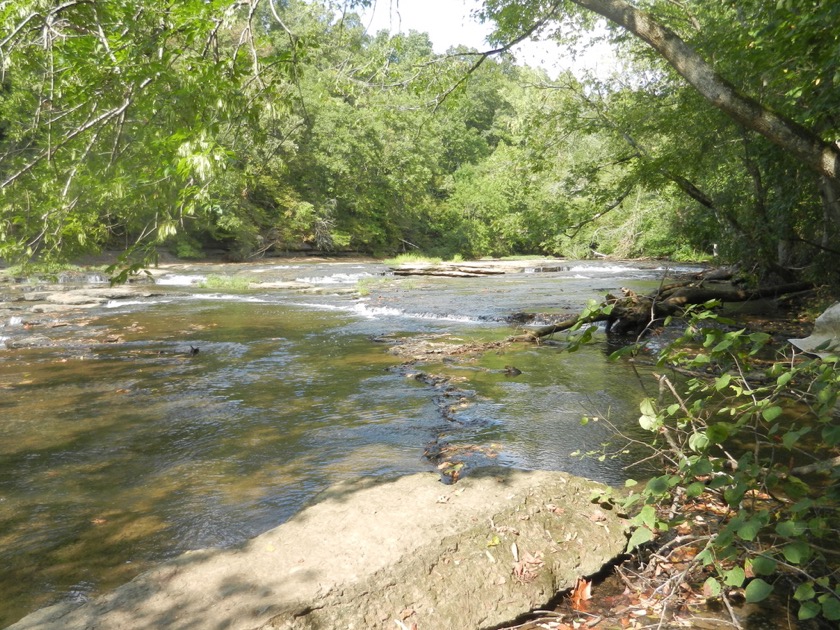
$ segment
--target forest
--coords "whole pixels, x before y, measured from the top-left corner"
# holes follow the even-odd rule
[[[485,51],[459,46],[437,55],[427,33],[368,32],[359,12],[375,0],[18,0],[0,5],[0,266],[50,267],[106,250],[122,252],[114,281],[151,266],[163,250],[185,260],[217,256],[236,262],[292,253],[391,255],[413,254],[450,260],[535,255],[571,258],[657,258],[731,265],[753,284],[820,287],[824,306],[840,285],[840,2],[820,0],[483,0],[474,16],[495,28]],[[749,602],[766,600],[784,573],[800,619],[840,620],[836,539],[838,528],[838,357],[827,352],[819,358],[778,358],[769,334],[740,328],[711,310],[682,308],[686,331],[656,358],[659,394],[644,398],[640,419],[667,471],[630,498],[635,526],[628,552],[668,532],[700,540],[688,568],[704,572],[703,595],[713,597],[737,591]],[[608,43],[621,61],[621,71],[605,77],[567,71],[556,75],[517,62],[513,46],[530,38],[556,41],[574,50]],[[722,510],[718,531],[682,533],[676,506],[691,510],[703,501]],[[571,351],[594,334],[585,324],[613,319],[614,298],[569,320]],[[618,352],[636,359],[637,345]],[[726,449],[740,439],[736,456]]]
[[[191,1],[174,3],[70,0],[62,3],[39,1],[3,3],[0,52],[0,258],[11,263],[61,261],[104,248],[125,250],[144,264],[160,245],[187,259],[222,249],[232,261],[291,251],[357,252],[382,256],[406,251],[444,258],[519,255],[650,257],[737,262],[760,273],[837,280],[840,221],[837,112],[840,52],[837,3],[799,0],[724,2],[487,0],[477,18],[495,23],[494,44],[488,52],[458,48],[437,56],[426,33],[368,33],[355,10],[370,2],[313,0]],[[564,73],[552,78],[543,70],[515,64],[510,44],[532,36],[585,45],[596,43],[585,35],[604,18],[624,71],[607,80]]]

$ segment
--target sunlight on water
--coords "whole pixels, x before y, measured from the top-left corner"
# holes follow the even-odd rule
[[[4,626],[35,608],[64,600],[79,601],[126,581],[160,560],[193,548],[235,545],[285,521],[331,483],[361,475],[429,471],[436,466],[422,455],[430,444],[452,443],[475,449],[471,462],[565,470],[609,482],[621,483],[634,454],[603,460],[570,456],[573,451],[598,451],[614,432],[605,421],[582,427],[581,416],[602,416],[620,424],[635,423],[641,393],[628,367],[609,363],[598,345],[568,356],[553,348],[525,346],[458,361],[431,360],[411,368],[456,378],[466,394],[447,420],[441,413],[438,390],[406,375],[401,359],[388,352],[393,340],[417,334],[440,335],[451,343],[498,339],[512,333],[504,318],[517,311],[566,312],[619,285],[640,288],[658,283],[658,271],[599,268],[596,282],[575,280],[570,270],[476,279],[398,279],[386,276],[382,265],[337,264],[263,265],[183,268],[161,275],[156,282],[165,295],[142,300],[112,301],[97,310],[74,315],[65,326],[39,328],[46,346],[0,352],[0,405],[4,438],[0,443],[0,624]],[[256,274],[268,281],[306,280],[327,292],[201,290],[195,285],[207,276],[229,273]],[[372,276],[383,276],[364,298],[336,293],[330,288]],[[2,323],[2,336],[25,336],[24,319],[17,315]],[[522,369],[514,380],[501,373],[509,363]]]

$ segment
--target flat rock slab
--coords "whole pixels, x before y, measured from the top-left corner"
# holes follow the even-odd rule
[[[45,297],[46,301],[62,305],[96,305],[105,303],[111,300],[131,299],[140,297],[147,298],[160,294],[137,288],[124,286],[120,287],[78,289],[50,293]]]
[[[462,630],[498,625],[547,602],[559,590],[571,587],[578,576],[592,574],[625,549],[625,521],[613,511],[591,502],[591,493],[602,485],[563,473],[492,468],[478,470],[455,485],[442,485],[434,473],[417,474],[394,479],[364,478],[339,484],[319,495],[318,501],[282,525],[235,549],[189,552],[146,573],[114,591],[82,605],[61,604],[32,613],[10,629],[155,628],[247,629],[294,628],[391,629],[414,623],[421,630]]]

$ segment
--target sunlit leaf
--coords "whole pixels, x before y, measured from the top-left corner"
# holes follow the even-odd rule
[[[794,593],[794,598],[798,601],[810,600],[814,598],[816,594],[812,583],[806,582],[799,585],[796,589]]]
[[[641,545],[653,540],[654,534],[647,526],[640,526],[634,530],[628,542],[626,552],[631,552]]]
[[[656,523],[656,513],[655,508],[651,505],[645,505],[636,518],[636,521],[654,530]]]
[[[709,445],[710,441],[705,432],[695,432],[690,435],[688,442],[689,448],[698,453],[705,451]]]
[[[772,406],[767,408],[762,411],[762,416],[766,421],[771,422],[782,414],[782,408],[778,406]]]

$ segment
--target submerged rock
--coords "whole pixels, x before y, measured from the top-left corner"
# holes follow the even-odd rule
[[[28,336],[21,337],[14,339],[5,339],[4,344],[7,349],[18,349],[41,348],[53,345],[53,342],[50,338],[43,335],[30,335]]]
[[[235,549],[191,552],[142,575],[125,586],[85,604],[61,604],[32,613],[10,629],[153,628],[302,629],[307,628],[392,629],[400,623],[439,630],[493,627],[545,603],[558,591],[571,587],[579,576],[593,574],[625,549],[625,521],[616,513],[590,502],[592,491],[603,486],[565,473],[486,468],[452,486],[441,485],[436,474],[427,473],[395,478],[366,478],[345,482],[323,492],[318,501],[282,525]]]

